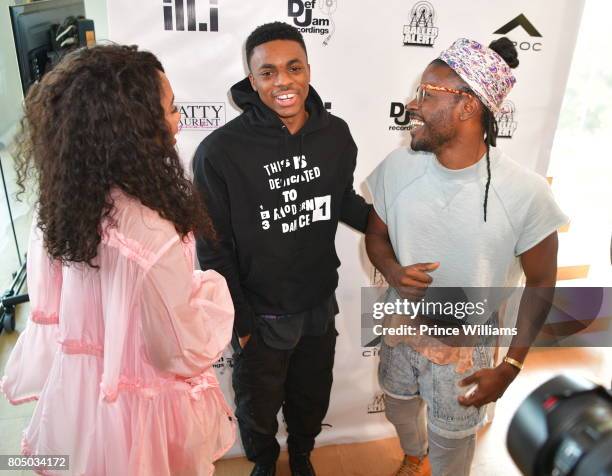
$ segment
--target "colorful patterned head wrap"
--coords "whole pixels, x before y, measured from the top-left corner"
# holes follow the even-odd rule
[[[503,101],[510,91],[515,83],[516,79],[507,63],[494,51],[471,39],[459,38],[449,48],[441,53],[439,58],[447,64],[464,80],[483,103],[494,113],[499,113]]]

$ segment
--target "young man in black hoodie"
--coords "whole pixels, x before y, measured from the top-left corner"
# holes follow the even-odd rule
[[[281,406],[287,424],[290,465],[293,476],[315,475],[309,457],[329,404],[336,338],[335,319],[338,309],[334,293],[338,283],[338,260],[334,243],[338,220],[364,232],[370,207],[353,189],[357,150],[346,123],[326,111],[320,97],[310,85],[310,71],[303,36],[292,26],[277,22],[260,26],[251,33],[246,42],[246,56],[250,75],[231,88],[232,99],[244,113],[207,137],[197,149],[194,160],[194,179],[204,198],[218,235],[217,244],[198,240],[197,251],[201,269],[213,269],[224,275],[230,288],[235,307],[233,384],[240,432],[247,457],[256,463],[251,475],[273,475],[279,452],[277,414]]]

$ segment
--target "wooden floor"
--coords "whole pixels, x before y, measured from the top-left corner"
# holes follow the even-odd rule
[[[313,452],[311,460],[319,476],[331,476],[350,475],[359,476],[392,475],[394,470],[398,467],[403,456],[398,440],[393,438],[364,443],[345,445],[333,445],[317,448]],[[252,465],[244,458],[235,458],[217,462],[215,476],[248,476]],[[290,476],[288,464],[288,456],[286,452],[282,452],[277,465],[277,476]]]
[[[558,349],[533,349],[530,353],[523,370],[496,405],[494,421],[479,432],[471,474],[475,476],[520,476],[520,472],[513,463],[505,447],[506,432],[511,419],[520,403],[536,388],[542,383],[553,376],[563,372],[573,373],[593,380],[609,387],[612,379],[612,348],[560,348]],[[312,455],[312,461],[319,476],[391,476],[400,464],[403,454],[396,437],[363,443],[346,445],[334,445],[316,448]],[[215,476],[247,476],[252,466],[244,457],[218,461]],[[277,467],[277,476],[290,476],[287,454],[282,452]]]
[[[535,349],[531,351],[522,372],[509,388],[503,398],[498,402],[494,420],[478,434],[477,448],[472,468],[472,476],[517,476],[521,473],[513,464],[505,448],[506,433],[509,422],[517,407],[530,392],[547,379],[561,372],[573,372],[609,386],[612,379],[612,349],[567,348],[563,349]],[[319,476],[390,476],[398,466],[402,457],[402,451],[396,438],[346,445],[333,445],[316,448],[312,455],[312,460]],[[0,396],[0,454],[19,454],[21,431],[27,424],[36,403],[12,406]],[[244,457],[218,461],[215,476],[248,476],[252,465]],[[9,354],[18,336],[17,332],[8,335],[0,334],[0,369],[4,369]],[[287,454],[283,452],[278,462],[277,476],[290,476]],[[25,324],[25,309],[22,309],[17,322],[18,331],[22,330]],[[1,474],[32,475],[30,472],[7,472]]]

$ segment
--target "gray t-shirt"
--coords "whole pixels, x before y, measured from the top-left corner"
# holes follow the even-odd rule
[[[439,268],[431,273],[434,287],[513,287],[519,285],[522,275],[522,270],[519,256],[536,245],[568,221],[555,202],[548,184],[544,178],[511,160],[496,148],[491,148],[491,181],[488,198],[487,221],[483,220],[483,204],[487,174],[485,157],[472,166],[457,170],[448,169],[441,165],[433,154],[413,151],[409,148],[400,148],[390,154],[367,179],[376,212],[388,227],[391,244],[401,266],[422,262],[440,262]]]

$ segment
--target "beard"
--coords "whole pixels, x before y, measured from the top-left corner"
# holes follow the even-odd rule
[[[423,129],[428,126],[423,126],[422,131],[421,129],[420,134],[415,136],[413,135],[411,139],[411,146],[412,150],[417,151],[431,152],[434,153],[446,142],[446,138],[438,133],[434,131],[427,131]]]
[[[444,145],[454,138],[456,132],[451,120],[451,115],[449,110],[441,110],[432,115],[411,137],[411,148],[415,151],[421,151],[435,153],[445,146]]]

